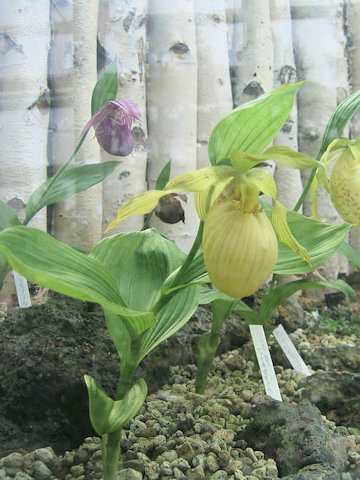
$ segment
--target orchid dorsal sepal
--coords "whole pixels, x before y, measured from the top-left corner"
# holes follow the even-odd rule
[[[307,155],[296,151],[289,147],[285,146],[273,146],[268,148],[261,154],[250,154],[246,152],[238,151],[233,151],[230,156],[232,165],[242,172],[245,172],[267,160],[273,160],[286,166],[299,169],[310,169],[319,167],[319,162]]]

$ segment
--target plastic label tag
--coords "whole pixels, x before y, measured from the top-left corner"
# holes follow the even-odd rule
[[[270,396],[275,400],[282,401],[281,395],[272,361],[267,342],[263,327],[262,325],[249,325],[250,331],[252,338],[263,381],[266,394]]]
[[[288,359],[294,370],[307,376],[310,376],[311,374],[302,358],[285,330],[281,324],[272,332],[279,345]]]
[[[28,286],[27,279],[15,271],[13,271],[14,278],[18,302],[20,308],[26,308],[31,306],[31,301]]]

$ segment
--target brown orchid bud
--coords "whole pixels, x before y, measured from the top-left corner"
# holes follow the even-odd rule
[[[184,211],[180,202],[176,197],[178,197],[182,200],[186,202],[188,198],[183,194],[177,194],[171,193],[161,198],[158,203],[155,209],[155,213],[158,218],[165,223],[172,224],[178,223],[181,220],[184,224],[185,216]]]

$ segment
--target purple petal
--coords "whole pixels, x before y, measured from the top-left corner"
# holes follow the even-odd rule
[[[104,150],[113,155],[120,156],[127,156],[132,152],[134,145],[134,140],[130,129],[125,125],[120,124],[111,117],[107,117],[95,128],[95,132],[98,142],[104,149]]]
[[[95,113],[90,120],[85,126],[82,131],[81,135],[82,135],[92,127],[94,126],[95,127],[101,120],[106,118],[107,116],[111,114],[114,108],[112,104],[111,106],[109,102]]]
[[[137,119],[141,119],[142,115],[139,106],[135,103],[122,100],[113,100],[109,102],[109,103],[115,106],[119,107],[124,110],[126,114]]]

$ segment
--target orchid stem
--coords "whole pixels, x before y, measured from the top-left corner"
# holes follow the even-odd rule
[[[204,222],[202,221],[201,220],[198,229],[198,231],[193,244],[184,262],[180,268],[174,279],[173,284],[174,285],[176,285],[180,283],[182,279],[181,277],[182,277],[193,260],[202,243],[202,236],[203,234]]]
[[[297,212],[299,210],[303,203],[308,193],[316,173],[316,169],[314,167],[310,173],[309,177],[302,193],[298,201],[293,209],[293,211]]]

